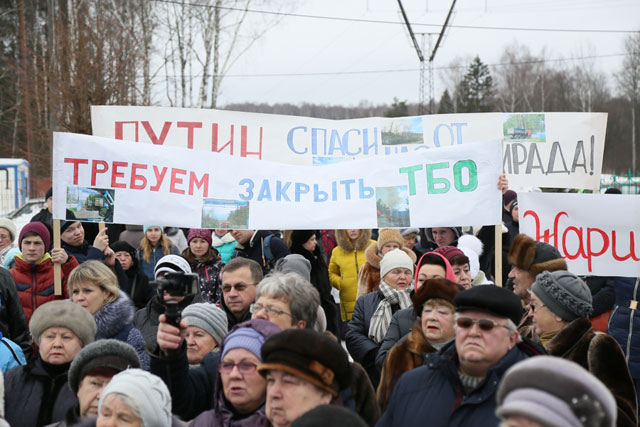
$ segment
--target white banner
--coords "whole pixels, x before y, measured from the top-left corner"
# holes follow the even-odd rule
[[[162,145],[168,145],[290,164],[307,165],[324,164],[338,158],[358,158],[412,151],[491,140],[503,141],[503,168],[512,187],[598,188],[603,158],[607,113],[489,113],[432,115],[397,118],[369,118],[346,120],[333,120],[218,110],[153,107],[93,106],[91,111],[93,132],[96,136]]]
[[[66,208],[73,211],[77,219],[132,224],[157,224],[185,227],[266,229],[354,228],[456,226],[479,224],[498,224],[501,220],[501,195],[496,185],[501,171],[500,143],[496,141],[342,162],[320,166],[297,166],[186,149],[168,145],[149,145],[76,134],[56,133],[54,137],[54,218],[64,218]]]
[[[520,221],[520,231],[537,240],[546,242],[555,246],[566,259],[570,271],[580,275],[640,277],[640,197],[633,195],[599,194],[529,193],[518,193],[518,205]]]

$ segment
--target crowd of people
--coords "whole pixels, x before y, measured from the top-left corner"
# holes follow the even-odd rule
[[[102,229],[78,221],[70,211],[60,226],[61,247],[53,247],[51,192],[47,193],[47,206],[19,231],[10,219],[0,217],[0,365],[5,378],[0,393],[0,425],[23,426],[324,426],[331,423],[342,426],[637,426],[640,367],[635,314],[639,278],[580,277],[572,273],[557,248],[519,233],[517,195],[501,176],[498,186],[503,191],[503,271],[495,271],[494,226],[478,228],[440,227],[422,229],[272,230],[182,229],[160,225],[130,226],[109,225]],[[60,267],[60,289],[53,276]],[[498,273],[505,286],[494,285]]]

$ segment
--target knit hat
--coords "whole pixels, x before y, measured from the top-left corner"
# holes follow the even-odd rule
[[[228,331],[228,321],[225,312],[214,304],[206,303],[198,303],[187,306],[182,313],[182,319],[187,321],[188,325],[199,327],[212,336],[218,345],[221,344]]]
[[[433,251],[433,252],[438,253],[444,256],[451,263],[453,257],[460,255],[465,256],[464,252],[458,248],[454,246],[443,246],[438,248]]]
[[[544,425],[575,427],[612,427],[616,425],[617,413],[616,401],[607,387],[597,378],[577,363],[557,357],[547,356],[536,356],[518,363],[506,371],[497,391],[497,415],[503,418],[510,416],[521,416]]]
[[[274,269],[276,272],[287,273],[291,272],[296,273],[304,279],[309,282],[310,282],[311,265],[310,261],[303,256],[299,254],[291,254],[277,260],[275,264]]]
[[[404,240],[400,231],[396,229],[385,228],[379,230],[378,238],[376,242],[379,251],[381,251],[384,245],[388,243],[397,243],[401,249],[404,245]]]
[[[345,427],[367,427],[367,423],[360,417],[356,411],[338,405],[327,404],[320,405],[308,411],[292,422],[291,427],[324,427],[331,425]]]
[[[211,230],[205,229],[190,229],[188,233],[187,239],[187,243],[190,244],[191,240],[195,238],[201,238],[207,241],[208,245],[211,246],[212,244],[212,234]]]
[[[412,260],[405,252],[400,249],[395,249],[391,251],[386,253],[380,262],[380,277],[383,278],[387,273],[393,269],[398,268],[405,268],[411,270],[413,275],[414,269],[414,264]]]
[[[164,427],[172,425],[171,403],[171,396],[167,387],[163,381],[158,377],[150,373],[140,369],[127,369],[114,376],[102,392],[100,397],[98,411],[100,413],[105,400],[110,394],[115,393],[125,395],[135,403],[142,419],[142,425],[145,427]]]
[[[143,225],[143,233],[146,235],[147,230],[151,227],[156,227],[160,228],[161,232],[164,233],[164,228],[163,226],[155,225]]]
[[[507,190],[503,195],[503,206],[505,206],[517,198],[517,194],[515,191],[511,190]]]
[[[469,266],[472,280],[476,278],[480,271],[479,257],[483,254],[483,243],[475,236],[469,234],[465,234],[459,238],[457,247],[466,255],[469,261]]]
[[[402,228],[404,229],[400,229],[400,231],[403,237],[405,237],[413,234],[418,235],[420,230],[417,228]]]
[[[317,238],[319,235],[316,230],[294,230],[291,234],[291,243],[292,247],[297,246],[301,246],[309,240],[315,233]]]
[[[68,220],[64,221],[61,222],[60,231],[61,234],[65,231],[73,224],[80,221],[75,220],[75,216],[72,212],[67,210],[67,218],[72,217],[73,217],[72,220]],[[68,214],[71,213],[71,215]]]
[[[50,187],[45,194],[45,202],[48,199],[52,197],[52,187]]]
[[[426,301],[436,298],[444,300],[455,306],[454,299],[461,289],[455,282],[440,278],[427,279],[423,284],[412,296],[413,305],[413,309],[417,316],[421,316],[423,307]]]
[[[507,289],[493,285],[485,285],[472,287],[457,294],[454,298],[454,302],[457,312],[470,310],[484,312],[503,318],[511,319],[516,326],[520,321],[523,314],[523,310],[520,298],[511,291]]]
[[[178,255],[171,254],[163,257],[157,262],[154,271],[154,277],[158,277],[160,273],[170,273],[175,272],[192,273],[191,268],[187,260],[182,257]]]
[[[258,365],[258,370],[264,377],[269,370],[278,370],[286,372],[305,380],[326,391],[336,398],[339,391],[348,387],[351,379],[349,362],[347,354],[341,346],[336,341],[321,333],[311,329],[288,329],[268,339],[262,347],[262,364]]]
[[[224,349],[219,360],[223,360],[225,356],[229,351],[237,348],[241,348],[247,350],[255,355],[260,360],[262,360],[260,350],[265,341],[265,337],[258,331],[250,327],[243,328],[240,328],[228,334],[223,343]]]
[[[544,271],[567,270],[567,264],[557,249],[551,245],[543,242],[539,242],[524,234],[518,234],[513,241],[508,257],[508,263],[528,272],[534,277]]]
[[[10,219],[6,218],[0,218],[0,228],[4,228],[7,229],[10,234],[11,239],[12,243],[15,240],[17,233],[15,224]]]
[[[589,318],[593,310],[591,292],[587,285],[576,275],[567,271],[560,270],[552,272],[545,271],[539,274],[532,286],[531,290],[543,303],[549,309],[564,320],[571,321],[577,318]]]
[[[109,245],[111,249],[115,252],[126,252],[130,254],[135,258],[136,249],[130,244],[127,242],[123,240],[119,240]]]
[[[44,243],[45,248],[45,252],[48,252],[50,248],[50,243],[51,237],[49,231],[46,226],[42,223],[38,221],[34,221],[29,223],[24,226],[20,232],[18,242],[19,247],[22,251],[21,245],[24,237],[26,233],[34,233],[41,237]]]
[[[115,339],[101,339],[84,347],[76,356],[72,362],[68,372],[68,379],[69,385],[74,394],[77,394],[80,383],[85,376],[89,374],[94,370],[104,368],[113,370],[114,374],[130,368],[140,368],[140,362],[139,357],[136,351],[131,345]]]
[[[32,338],[36,345],[40,345],[40,335],[47,329],[53,327],[64,327],[69,329],[82,341],[83,346],[93,342],[96,334],[96,324],[92,315],[78,304],[76,304],[68,300],[54,300],[43,304],[34,311],[29,323],[29,328]]]

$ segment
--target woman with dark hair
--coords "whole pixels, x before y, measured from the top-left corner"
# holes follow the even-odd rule
[[[128,289],[123,289],[131,298],[137,309],[143,308],[153,295],[153,290],[146,275],[140,269],[138,260],[136,256],[136,249],[127,242],[119,240],[110,245],[111,249],[115,252],[115,255],[123,269],[128,280]]]
[[[327,321],[327,329],[335,335],[339,337],[338,312],[331,293],[331,286],[329,280],[328,269],[317,241],[318,234],[316,230],[295,230],[290,234],[291,244],[291,253],[301,255],[310,262],[311,266],[310,279],[311,284],[317,289],[320,295],[321,305],[325,313]]]
[[[203,229],[190,229],[187,238],[188,246],[182,253],[182,257],[189,262],[192,272],[198,274],[199,278],[199,292],[202,302],[219,304],[222,297],[221,282],[221,273],[224,266],[218,251],[212,247],[212,234],[211,230]]]

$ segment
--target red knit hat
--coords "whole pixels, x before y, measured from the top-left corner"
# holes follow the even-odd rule
[[[19,239],[18,239],[20,250],[22,241],[26,233],[32,233],[36,234],[42,238],[45,247],[45,251],[48,252],[50,248],[50,241],[51,239],[49,231],[43,223],[38,221],[34,221],[27,224],[23,227],[19,235]]]
[[[188,244],[190,243],[192,239],[197,238],[201,238],[208,242],[209,246],[213,245],[212,244],[212,234],[211,230],[205,229],[190,229],[188,233],[187,240]]]
[[[442,255],[450,262],[451,262],[452,258],[457,255],[461,255],[464,256],[464,252],[456,247],[452,246],[445,246],[437,248],[433,251]]]

